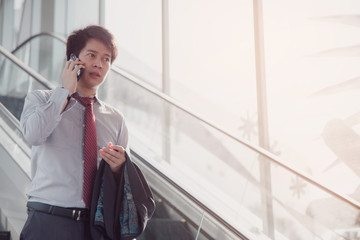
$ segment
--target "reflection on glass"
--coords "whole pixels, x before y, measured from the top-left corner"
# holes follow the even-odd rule
[[[175,182],[236,229],[251,239],[257,238],[270,239],[357,239],[359,226],[359,209],[350,205],[306,181],[300,177],[275,164],[270,164],[272,192],[260,185],[260,161],[271,163],[269,159],[193,117],[181,109],[138,86],[115,72],[111,72],[109,77],[100,90],[100,98],[112,103],[124,113],[130,130],[132,148]],[[287,142],[287,144],[301,143],[292,149],[284,148],[284,143],[280,144],[282,156],[301,165],[305,154],[296,155],[301,150],[308,152],[314,165],[321,165],[325,172],[338,168],[340,162],[347,178],[351,168],[357,179],[358,169],[358,136],[356,127],[359,121],[357,111],[350,103],[353,98],[341,95],[346,98],[341,101],[336,97],[319,100],[319,98],[333,92],[326,82],[302,91],[306,93],[317,93],[310,99],[304,100],[304,104],[309,107],[301,119],[304,124],[309,123],[310,128],[295,128],[296,124],[282,125],[282,131],[299,136],[296,140]],[[2,56],[0,56],[0,99],[17,118],[21,112],[24,97],[28,91],[41,88],[38,83]],[[192,222],[192,227],[182,231],[194,237],[199,226],[202,230],[201,237],[220,239],[231,238],[224,227],[220,227],[216,234],[209,234],[205,225],[214,220],[208,216],[204,216],[205,226],[200,225],[204,210],[199,210],[194,215],[199,218]],[[43,64],[49,55],[43,54],[39,48],[40,42],[33,42],[32,47],[21,52],[23,59],[35,59],[32,66],[49,77],[55,72]],[[339,108],[340,114],[329,114],[325,119],[310,118],[321,106],[325,106],[329,99],[334,103],[322,110],[327,111]],[[296,107],[287,106],[287,101],[280,112],[291,116],[300,116],[303,112],[296,112]],[[260,197],[265,193],[269,198],[273,206],[272,219],[267,219],[268,214],[266,205]],[[358,199],[358,181],[353,181],[345,191],[353,193],[352,198]],[[314,138],[315,144],[303,143],[308,131],[322,138]],[[274,236],[266,236],[266,221],[273,221]],[[343,186],[342,178],[331,176],[333,183]],[[173,215],[178,225],[182,218],[180,211]],[[171,202],[164,201],[164,208],[170,208]],[[309,173],[311,175],[319,171],[314,166]],[[334,156],[338,159],[335,165],[330,165]],[[292,88],[293,83],[289,82],[286,89]],[[298,92],[294,91],[292,97],[296,98]],[[158,192],[159,201],[164,198]],[[269,82],[274,81],[270,74]],[[335,90],[343,89],[336,85]],[[276,112],[276,107],[271,109]]]
[[[120,66],[127,71],[150,83],[160,89],[162,88],[162,31],[162,1],[156,0],[152,1],[142,0],[136,2],[132,1],[126,1],[108,0],[105,4],[105,25],[114,35],[117,40],[119,54],[114,64]]]
[[[62,80],[61,76],[66,59],[65,54],[65,43],[56,38],[52,36],[45,35],[41,35],[32,39],[20,48],[15,52],[13,54],[30,67],[40,74],[46,79],[52,83],[56,86],[61,86]]]
[[[0,100],[3,105],[19,120],[23,108],[24,100],[28,92],[37,89],[43,89],[44,87],[37,81],[27,73],[18,66],[6,58],[2,55],[0,55]]]
[[[175,106],[168,103],[161,98],[131,82],[116,72],[111,72],[108,80],[101,89],[99,94],[105,101],[114,103],[126,116],[131,136],[130,141],[132,148],[206,206],[241,232],[254,238],[263,237],[267,239],[293,239],[297,240],[318,239],[346,239],[345,228],[356,228],[357,224],[355,220],[359,210],[329,194],[280,166],[273,163],[265,157],[260,158],[258,153],[235,140],[212,128]],[[261,197],[262,193],[269,196],[273,206],[272,220],[274,227],[274,237],[266,235],[264,228],[267,214],[267,209]],[[272,193],[260,185],[260,160],[270,163]]]
[[[341,3],[322,0],[315,3],[311,1],[303,1],[291,4],[283,0],[277,0],[270,3],[264,1],[265,43],[265,51],[267,67],[267,78],[269,105],[269,116],[271,139],[278,143],[278,149],[282,157],[339,192],[350,195],[356,200],[360,200],[356,193],[359,186],[360,166],[358,160],[360,156],[359,125],[359,95],[358,91],[360,71],[358,64],[359,49],[360,23],[357,11],[359,3],[355,1],[346,0]],[[307,197],[306,193],[300,197]]]

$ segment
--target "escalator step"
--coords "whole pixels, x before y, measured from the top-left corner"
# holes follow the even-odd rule
[[[162,201],[162,199],[156,199],[156,209],[152,217],[153,218],[171,218],[171,214],[168,212],[170,211],[169,206],[167,206],[165,202]]]
[[[141,240],[150,240],[154,239],[159,240],[194,240],[194,233],[190,230],[188,225],[186,221],[179,221],[168,219],[151,219],[148,223],[148,225],[145,230],[145,231],[141,236],[136,239]]]
[[[10,240],[10,232],[8,231],[0,231],[0,240]]]

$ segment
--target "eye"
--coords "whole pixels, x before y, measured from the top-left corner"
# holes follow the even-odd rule
[[[91,53],[88,53],[88,56],[91,57],[95,57],[95,54]]]
[[[105,62],[110,62],[110,58],[104,58]]]

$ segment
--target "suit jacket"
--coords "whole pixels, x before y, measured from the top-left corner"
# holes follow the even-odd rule
[[[145,229],[147,222],[151,217],[155,210],[155,202],[151,191],[141,171],[135,163],[131,161],[129,155],[125,152],[126,160],[119,172],[115,174],[111,170],[109,165],[102,159],[97,173],[93,190],[90,214],[90,223],[91,233],[93,240],[102,239],[124,240],[133,239],[140,235]]]

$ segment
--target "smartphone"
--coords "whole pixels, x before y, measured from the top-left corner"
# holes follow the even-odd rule
[[[77,73],[77,80],[79,81],[80,78],[84,70],[85,69],[79,69]],[[77,58],[78,57],[74,54],[72,54],[71,58],[68,60],[73,61],[75,61]],[[75,69],[78,65],[75,65],[74,68]]]

